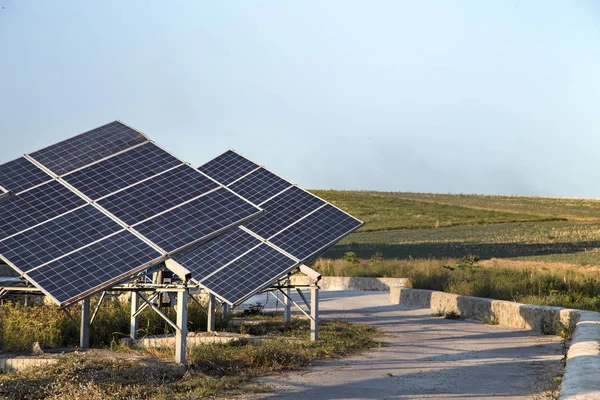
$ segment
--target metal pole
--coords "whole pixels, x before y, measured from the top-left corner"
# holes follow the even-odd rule
[[[291,295],[291,291],[289,287],[288,288],[287,286],[285,295],[283,301],[284,307],[283,322],[286,323],[290,323],[291,317],[291,301],[290,303],[289,296]]]
[[[209,294],[208,300],[207,311],[208,316],[207,327],[207,332],[214,332],[215,330],[215,312],[216,300],[214,294]]]
[[[136,291],[132,291],[130,295],[131,310],[130,315],[130,336],[133,340],[137,338],[138,322],[138,316],[137,312],[139,307],[138,294]]]
[[[224,315],[226,315],[230,313],[230,307],[228,303],[223,302],[222,307],[223,316]]]
[[[311,287],[311,311],[310,309],[311,315],[311,327],[310,341],[318,341],[318,313],[319,291],[318,293],[319,288],[314,283]]]
[[[89,348],[90,328],[90,297],[87,297],[82,300],[82,306],[80,326],[80,348],[85,349]]]
[[[175,362],[181,364],[186,364],[186,351],[187,329],[187,317],[188,289],[186,289],[177,293],[177,326],[180,328],[176,330],[176,339]]]

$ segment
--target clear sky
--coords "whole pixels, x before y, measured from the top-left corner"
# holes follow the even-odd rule
[[[305,1],[97,1],[42,1],[0,0],[0,163],[116,119],[136,127],[185,160],[198,166],[231,147],[304,187],[315,188],[600,197],[600,2],[596,1]]]

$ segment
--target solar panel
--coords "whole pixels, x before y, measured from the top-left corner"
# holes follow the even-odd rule
[[[24,157],[19,158],[1,165],[0,166],[0,186],[4,187],[7,190],[16,193],[23,191],[35,186],[53,179],[51,176],[36,166]]]
[[[135,274],[140,269],[163,263],[167,256],[215,237],[259,215],[261,209],[155,145],[144,135],[118,122],[114,122],[51,146],[9,163],[0,166],[0,253],[0,259],[31,280],[33,284],[50,295],[63,306],[110,285],[129,274]],[[247,160],[233,164],[240,177],[255,169],[254,164]],[[5,189],[11,189],[18,194],[7,193]],[[55,180],[48,171],[58,175]]]
[[[144,179],[155,175],[167,169],[182,164],[179,160],[152,143],[148,143],[117,155],[64,176],[65,180],[91,199],[96,199],[131,185]]]
[[[120,282],[135,273],[159,262],[162,255],[128,231],[123,231],[66,256],[26,274],[27,279],[41,288],[59,303],[66,303],[74,301],[79,298]]]
[[[287,188],[292,184],[263,168],[260,168],[230,185],[232,190],[256,204],[260,204]]]
[[[256,169],[260,166],[230,150],[200,167],[199,170],[205,173],[222,184],[227,185]]]
[[[220,231],[233,227],[242,221],[260,215],[260,209],[226,189],[221,188],[157,216],[147,221],[134,225],[135,230],[139,232],[166,251],[171,252],[179,250],[183,247],[202,240],[207,240]]]
[[[270,239],[271,242],[301,260],[305,260],[314,254],[320,252],[326,247],[339,240],[348,233],[359,228],[363,224],[351,216],[330,205],[325,206]]]
[[[57,181],[55,180],[23,193],[7,198],[0,203],[0,240],[33,226],[41,223],[84,204],[85,201]]]
[[[238,304],[242,302],[253,294],[269,285],[272,281],[273,277],[277,277],[293,268],[298,262],[290,258],[266,244],[263,244],[221,269],[199,282],[209,290],[217,294],[226,301],[232,304]]]
[[[175,261],[182,265],[188,266],[193,277],[204,277],[208,275],[261,243],[259,239],[241,229],[234,229],[221,235],[198,247],[196,247],[178,254],[173,257]]]
[[[247,237],[255,236],[266,243],[252,249],[259,240],[241,244],[239,235],[230,234],[217,238],[210,249],[211,242],[174,257],[176,261],[192,272],[193,278],[208,290],[235,306],[245,299],[276,281],[300,264],[317,256],[325,249],[361,226],[362,222],[347,214],[321,199],[280,178],[262,167],[247,174],[254,164],[231,150],[198,168],[216,180],[223,179],[233,183],[227,185],[231,190],[260,204],[264,211],[261,216],[245,224],[241,232],[248,232]],[[244,169],[238,166],[252,163]]]
[[[103,199],[97,203],[129,225],[135,224],[177,205],[187,201],[218,187],[219,185],[194,169],[186,165],[178,167],[128,188]]]
[[[21,270],[26,271],[51,261],[61,256],[123,229],[120,225],[91,205],[88,205],[16,235],[0,242],[0,253],[3,257]]]
[[[146,142],[147,138],[142,134],[134,129],[130,128],[118,121],[115,121],[30,154],[34,159],[42,164],[56,174],[61,175],[129,148],[141,143]]]
[[[260,206],[265,210],[262,216],[248,223],[246,227],[257,234],[264,238],[269,238],[288,226],[327,203],[317,197],[297,187],[293,187]]]

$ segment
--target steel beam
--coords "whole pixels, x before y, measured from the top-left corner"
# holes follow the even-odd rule
[[[317,285],[311,285],[311,307],[310,311],[311,315],[310,329],[311,327],[310,340],[313,341],[318,341],[318,311],[319,293],[319,289]]]
[[[291,319],[291,303],[290,301],[291,291],[289,287],[285,289],[285,295],[283,299],[284,310],[283,317],[283,322],[286,323],[290,323]]]
[[[87,297],[82,300],[82,306],[80,326],[80,348],[85,349],[89,348],[90,328],[90,297]]]
[[[181,364],[186,364],[186,353],[187,331],[187,324],[188,312],[187,308],[188,298],[188,291],[186,290],[177,293],[177,325],[179,328],[176,332],[175,362]]]
[[[207,308],[207,313],[208,317],[207,322],[207,332],[214,332],[215,330],[215,314],[216,302],[215,295],[213,294],[209,294]]]
[[[130,312],[130,336],[133,340],[137,338],[138,322],[138,307],[139,309],[138,293],[133,290],[130,294],[131,311]]]

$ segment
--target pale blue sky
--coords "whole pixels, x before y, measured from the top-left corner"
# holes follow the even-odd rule
[[[600,3],[596,1],[333,1],[232,1],[192,2],[104,1],[100,2],[0,0],[0,163],[118,118],[148,134],[153,140],[197,166],[231,147],[304,187],[319,188],[600,197]]]

